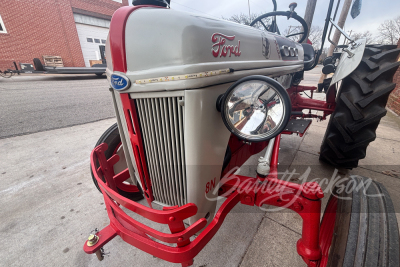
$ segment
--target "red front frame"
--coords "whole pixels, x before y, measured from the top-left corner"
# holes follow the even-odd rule
[[[312,183],[300,185],[279,180],[277,171],[278,155],[280,140],[280,134],[276,139],[273,149],[273,156],[271,160],[271,174],[264,178],[260,177],[255,178],[242,176],[234,176],[222,179],[220,194],[224,195],[227,199],[220,208],[209,225],[191,242],[189,238],[205,227],[208,221],[204,218],[199,220],[186,229],[182,221],[198,213],[196,205],[190,203],[180,207],[170,207],[160,211],[144,206],[119,195],[113,187],[118,176],[107,170],[113,170],[113,164],[118,161],[118,154],[107,160],[104,153],[107,149],[107,144],[102,144],[94,149],[91,155],[91,162],[95,177],[102,191],[110,221],[109,226],[98,232],[99,242],[90,248],[85,242],[84,249],[86,253],[95,253],[118,234],[126,242],[152,255],[170,262],[180,263],[184,266],[189,266],[193,263],[193,259],[211,239],[219,229],[226,216],[234,206],[240,202],[243,204],[261,206],[265,204],[289,208],[298,213],[303,218],[303,227],[302,236],[297,243],[297,251],[309,266],[316,266],[322,255],[319,243],[319,232],[321,200],[323,194],[318,184]],[[146,218],[155,222],[168,225],[172,234],[162,233],[139,222],[130,217],[122,210],[120,205]],[[170,244],[177,243],[176,247],[167,246],[149,238],[151,237]],[[101,166],[96,169],[96,161]]]

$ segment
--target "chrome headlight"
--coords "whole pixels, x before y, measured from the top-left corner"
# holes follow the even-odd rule
[[[291,102],[288,94],[284,88],[276,81],[271,78],[264,76],[255,75],[243,78],[234,83],[227,91],[227,92],[219,97],[217,103],[217,109],[221,112],[222,118],[227,128],[240,139],[250,142],[261,142],[272,138],[278,135],[282,131],[289,121],[291,113]]]

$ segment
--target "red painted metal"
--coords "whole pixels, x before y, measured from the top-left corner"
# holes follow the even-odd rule
[[[120,94],[121,102],[122,100],[123,110],[127,124],[129,136],[131,142],[135,160],[141,182],[143,192],[151,208],[151,203],[154,199],[152,191],[151,183],[150,178],[148,171],[147,165],[146,158],[143,145],[143,140],[141,135],[137,112],[136,107],[134,100],[130,99],[129,94]]]
[[[121,183],[125,181],[129,178],[129,170],[128,172],[126,168],[125,170],[119,173],[114,176],[114,181],[117,183]]]
[[[280,141],[280,134],[275,139],[271,160],[270,173],[267,177],[261,177],[257,175],[257,178],[252,178],[235,175],[235,179],[224,181],[222,187],[221,194],[225,194],[228,192],[239,192],[241,195],[241,203],[249,205],[255,205],[260,207],[266,204],[281,207],[285,207],[295,211],[303,218],[302,237],[297,243],[297,250],[307,264],[311,266],[321,258],[321,250],[319,246],[319,230],[321,203],[320,199],[324,197],[322,191],[317,183],[308,183],[300,185],[284,181],[278,179],[278,160]]]
[[[242,166],[251,156],[260,152],[269,144],[269,140],[261,142],[253,143],[247,143],[235,136],[235,135],[231,134],[228,144],[231,151],[231,159],[229,163],[222,172],[221,177],[224,177],[228,172],[236,167]],[[272,152],[271,170],[275,169],[276,171],[278,161],[279,151],[279,147],[281,135],[277,135],[275,143],[273,153]],[[281,134],[292,134],[294,133],[285,131]],[[301,133],[300,136],[304,136]],[[307,131],[308,127],[307,128],[305,131]]]
[[[326,102],[329,103],[336,103],[337,88],[336,84],[333,84],[328,90],[326,93]]]
[[[323,120],[335,110],[336,103],[329,97],[329,102],[325,101],[307,98],[301,96],[300,93],[305,91],[309,91],[313,92],[317,89],[316,87],[306,86],[302,86],[299,85],[290,87],[287,91],[290,97],[292,104],[292,111],[301,111],[305,109],[309,109],[310,113],[301,115],[292,115],[292,117],[297,117],[299,116],[305,118],[318,118]],[[323,116],[319,116],[311,113],[311,110],[323,111]],[[327,98],[328,100],[328,95]]]
[[[279,180],[277,176],[280,140],[281,134],[276,137],[271,160],[271,174],[269,175],[267,180],[274,185],[279,186],[284,186],[287,193],[287,196],[285,193],[285,199],[289,198],[292,204],[288,208],[293,210],[299,214],[303,219],[302,238],[298,241],[297,246],[298,253],[302,256],[306,263],[310,265],[310,261],[314,261],[320,259],[321,253],[318,242],[319,236],[318,232],[320,219],[321,203],[320,199],[324,197],[321,189],[317,183],[307,183],[300,186],[300,185]],[[285,200],[278,202],[279,199],[274,199],[267,195],[267,197],[258,197],[255,205],[260,206],[265,201],[272,205],[278,206],[285,205]],[[295,190],[296,194],[288,192],[288,188]],[[297,192],[301,192],[300,196]]]
[[[221,177],[223,177],[230,171],[236,167],[240,167],[247,161],[249,157],[260,152],[267,146],[269,141],[266,141],[254,143],[248,143],[244,142],[237,137],[235,135],[231,134],[228,144],[231,152],[231,159],[229,163],[222,172]]]
[[[324,196],[319,186],[313,182],[300,185],[277,179],[277,167],[280,138],[280,134],[276,139],[273,149],[273,155],[271,161],[271,174],[260,181],[260,177],[255,178],[242,176],[234,176],[222,179],[221,192],[225,193],[226,200],[222,205],[211,222],[194,240],[190,242],[190,237],[205,227],[207,220],[203,218],[185,229],[183,220],[197,214],[197,207],[193,204],[187,204],[181,207],[171,207],[165,208],[161,211],[152,209],[139,204],[121,196],[111,188],[112,184],[120,178],[108,171],[117,160],[111,158],[107,161],[103,153],[107,150],[107,144],[102,144],[94,149],[91,156],[92,167],[98,161],[100,166],[94,173],[103,194],[110,221],[110,225],[98,233],[99,241],[94,247],[89,247],[85,244],[84,249],[86,253],[94,253],[118,234],[126,242],[140,249],[157,257],[171,262],[180,263],[184,266],[192,265],[193,259],[211,239],[218,230],[229,212],[239,201],[243,204],[261,206],[265,204],[288,208],[298,213],[303,218],[303,226],[302,237],[297,243],[297,250],[307,264],[312,266],[321,259],[321,251],[319,244],[320,199]],[[158,223],[167,224],[171,230],[171,234],[162,233],[143,224],[130,217],[121,209],[120,205],[148,219]],[[149,236],[166,243],[176,243],[176,247],[167,246],[149,238]]]
[[[94,253],[102,247],[114,237],[118,235],[126,242],[146,252],[164,260],[176,263],[182,263],[183,266],[189,266],[193,263],[193,259],[211,239],[219,229],[229,211],[239,202],[240,197],[238,193],[231,195],[223,204],[216,214],[214,218],[210,223],[193,242],[190,242],[190,237],[197,233],[206,226],[207,220],[203,218],[198,220],[196,223],[185,229],[183,220],[189,218],[197,213],[197,207],[193,204],[187,204],[181,207],[169,207],[161,211],[152,209],[137,203],[119,195],[115,190],[111,189],[108,185],[115,178],[103,170],[112,168],[111,161],[105,159],[104,153],[107,149],[107,144],[102,144],[93,150],[91,157],[91,163],[93,167],[98,160],[102,165],[93,173],[103,193],[108,215],[110,219],[110,225],[98,233],[99,239],[98,243],[92,247],[88,247],[85,242],[84,249],[86,253]],[[118,206],[120,205],[148,219],[158,223],[169,225],[172,234],[168,234],[160,232],[138,222],[130,217]],[[168,246],[155,241],[149,238],[149,236],[168,243],[177,243],[177,247]],[[100,178],[105,177],[106,183]]]
[[[150,206],[154,198],[152,192],[151,184],[148,172],[147,166],[140,129],[137,117],[135,103],[130,98],[128,94],[120,94],[126,120],[128,125],[129,135],[131,141],[136,163],[138,167],[138,170],[143,189],[144,194]],[[109,37],[113,67],[113,71],[117,71],[126,73],[127,67],[125,41],[125,35],[126,23],[130,14],[136,10],[143,7],[162,8],[164,7],[148,5],[144,5],[140,6],[127,6],[119,8],[113,15],[110,26]],[[125,185],[120,184],[123,188],[128,189]],[[134,132],[136,128],[138,132]]]
[[[124,170],[116,175],[114,171],[115,179],[114,179],[117,188],[123,191],[131,193],[138,193],[140,192],[137,186],[135,185],[123,183],[130,178],[130,175],[128,169]],[[121,141],[116,147],[113,152],[113,156],[112,157],[115,162],[110,164],[113,165],[119,161],[119,157],[117,154],[119,148],[123,146]]]
[[[287,208],[292,210],[299,214],[303,220],[302,231],[302,236],[297,243],[297,252],[307,264],[311,265],[313,261],[317,261],[321,259],[321,250],[319,244],[319,231],[320,217],[321,201],[309,199],[303,196],[303,192],[304,188],[302,186],[274,178],[270,179],[265,179],[263,183],[258,183],[259,179],[241,176],[235,176],[235,180],[224,183],[222,192],[236,192],[240,194],[242,199],[248,199],[248,206],[255,193],[254,205],[260,207],[264,205],[270,205]]]
[[[113,225],[109,225],[103,229],[99,232],[95,233],[99,238],[99,241],[101,241],[97,243],[93,246],[88,246],[86,241],[85,243],[84,246],[84,249],[85,253],[90,254],[92,254],[99,250],[99,249],[103,247],[103,245],[107,243],[117,236],[117,231],[111,226]]]
[[[214,43],[212,46],[212,53],[214,57],[227,57],[229,52],[229,57],[233,56],[232,55],[232,54],[237,57],[241,56],[240,45],[240,40],[238,40],[238,44],[236,46],[232,45],[225,45],[226,41],[234,41],[236,35],[230,36],[219,33],[214,33],[211,38],[212,42]]]
[[[320,245],[322,253],[322,256],[319,267],[324,267],[326,266],[328,262],[329,252],[331,246],[334,230],[336,216],[338,199],[336,197],[332,197],[328,203],[323,217],[320,229]]]
[[[183,243],[187,244],[190,243],[189,238],[195,234],[200,230],[207,224],[205,219],[200,220],[192,225],[186,229],[183,227],[180,231],[176,230],[170,232],[173,234],[168,234],[157,231],[141,223],[134,220],[130,217],[116,204],[109,198],[106,197],[107,207],[111,208],[115,216],[118,217],[118,221],[122,224],[127,228],[129,226],[147,235],[149,235],[161,241],[169,243]],[[174,212],[179,212],[179,217],[187,217],[192,208],[192,206],[188,204],[189,206],[183,208],[172,210]],[[167,219],[174,218],[174,222],[176,222],[183,225],[183,220],[175,217],[166,213],[161,217],[157,217],[163,219],[168,215]],[[127,205],[127,203],[121,204],[114,193],[112,198],[110,191],[106,191],[106,194],[114,200],[125,207],[128,206],[132,209],[132,205]],[[147,212],[142,214],[148,214],[144,217],[151,220],[152,217],[156,217],[147,211]],[[169,221],[168,223],[162,222],[169,225],[173,222]],[[131,211],[139,211],[137,206],[136,209]]]
[[[123,191],[133,193],[138,193],[140,192],[137,186],[129,184],[123,183],[130,178],[130,174],[128,169],[125,169],[125,170],[121,172],[116,175],[115,176],[114,180],[116,184],[117,188]]]

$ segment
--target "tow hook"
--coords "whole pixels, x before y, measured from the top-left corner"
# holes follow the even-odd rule
[[[99,239],[98,235],[92,234],[88,236],[87,246],[90,247],[91,247],[98,243]],[[104,258],[104,254],[101,247],[95,253],[99,261],[102,261]]]

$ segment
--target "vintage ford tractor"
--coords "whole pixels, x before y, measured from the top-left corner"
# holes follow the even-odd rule
[[[297,4],[291,4],[288,11],[274,11],[258,17],[252,24],[260,27],[251,27],[213,18],[172,10],[166,1],[142,1],[137,5],[118,9],[112,17],[106,50],[107,74],[116,114],[117,123],[109,128],[101,137],[91,155],[91,167],[94,183],[103,194],[110,222],[107,227],[91,235],[84,245],[84,252],[103,258],[102,247],[117,235],[133,246],[164,260],[188,266],[215,234],[232,208],[239,204],[254,206],[270,205],[293,210],[303,218],[302,235],[296,245],[298,253],[308,266],[399,266],[399,232],[393,204],[387,191],[381,184],[365,177],[351,176],[333,189],[321,222],[321,199],[325,196],[318,183],[312,182],[298,184],[280,179],[277,166],[281,135],[297,134],[303,136],[313,118],[324,120],[330,115],[329,121],[320,152],[320,159],[337,167],[356,168],[359,160],[365,157],[368,144],[375,139],[377,126],[386,112],[385,106],[390,92],[395,88],[392,78],[399,64],[397,60],[400,50],[391,45],[366,45],[366,40],[353,40],[343,32],[344,37],[348,39],[348,45],[337,46],[336,53],[324,60],[323,73],[332,75],[319,86],[326,94],[326,101],[311,99],[317,87],[299,86],[304,73],[317,65],[324,43],[333,27],[339,28],[331,17],[335,2],[330,0],[320,51],[315,51],[310,44],[303,43],[308,31],[307,23],[293,11]],[[299,32],[299,43],[280,35],[275,16],[284,16],[301,23],[303,31]],[[265,149],[265,155],[260,158],[253,177],[240,176],[234,173],[251,155],[259,153]],[[127,214],[128,210],[149,220],[170,227],[168,232],[152,228]],[[217,199],[226,199],[217,210]],[[147,205],[137,203],[142,198],[147,199]],[[304,91],[311,91],[310,98],[304,96]]]

